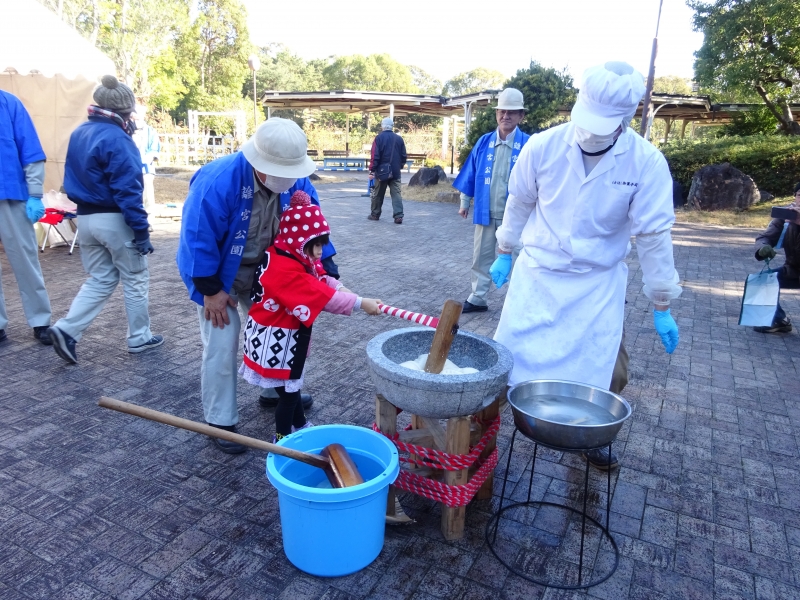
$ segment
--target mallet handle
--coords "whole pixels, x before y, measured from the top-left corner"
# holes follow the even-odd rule
[[[421,325],[436,328],[439,323],[439,318],[426,315],[421,313],[417,313],[394,307],[386,305],[380,304],[378,306],[380,311],[388,315],[397,317],[420,324]]]
[[[165,413],[107,397],[101,397],[98,403],[99,406],[175,427],[188,430],[262,450],[300,461],[322,469],[331,469],[331,464],[328,458],[318,455],[276,445],[265,441],[235,433]]]

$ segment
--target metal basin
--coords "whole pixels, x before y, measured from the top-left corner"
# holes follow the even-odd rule
[[[632,409],[625,399],[606,390],[575,382],[552,380],[536,380],[524,382],[512,387],[508,392],[508,400],[511,405],[516,427],[528,438],[545,445],[568,450],[590,449],[605,446],[613,441],[625,420],[631,415]]]

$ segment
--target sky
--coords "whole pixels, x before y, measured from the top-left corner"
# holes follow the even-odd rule
[[[578,84],[584,68],[610,60],[625,60],[647,76],[660,0],[463,0],[403,0],[396,2],[341,3],[330,0],[294,0],[290,2],[263,0],[243,0],[248,10],[248,24],[252,41],[256,44],[281,43],[306,60],[334,55],[387,53],[403,64],[418,66],[443,82],[459,73],[479,67],[494,69],[509,77],[533,59],[547,67],[566,68]],[[702,45],[702,34],[692,31],[692,12],[683,0],[663,0],[655,76],[676,75],[692,79],[693,52]]]

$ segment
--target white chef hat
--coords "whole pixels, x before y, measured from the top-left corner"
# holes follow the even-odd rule
[[[571,112],[571,120],[578,126],[596,135],[606,135],[611,133],[628,117],[634,113],[645,92],[644,77],[625,62],[612,61],[587,69],[584,73],[578,99]]]

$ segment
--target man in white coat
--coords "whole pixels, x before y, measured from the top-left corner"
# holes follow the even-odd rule
[[[533,136],[523,149],[509,180],[509,195],[501,227],[497,231],[498,251],[508,255],[520,241],[523,247],[513,273],[495,339],[512,350],[515,359],[509,385],[533,379],[571,380],[608,390],[621,341],[628,270],[624,261],[631,248],[630,237],[635,235],[643,277],[645,295],[654,302],[654,323],[668,354],[673,352],[678,342],[678,329],[669,311],[669,301],[682,293],[674,263],[670,230],[674,220],[671,177],[663,154],[627,127],[645,91],[643,77],[626,63],[611,62],[586,70],[570,122]],[[618,461],[605,450],[587,452],[588,461],[601,469],[613,468]],[[498,287],[506,281],[509,261],[496,260],[490,273]]]

